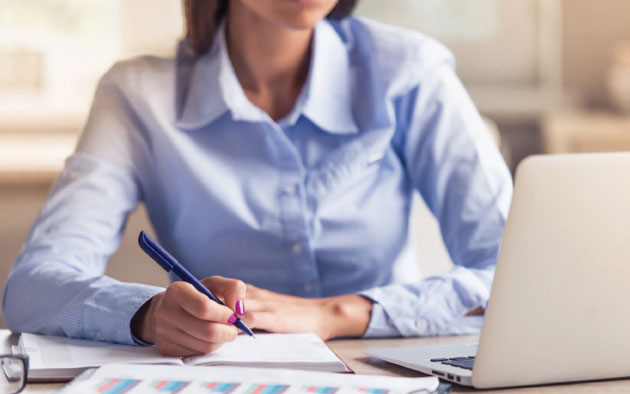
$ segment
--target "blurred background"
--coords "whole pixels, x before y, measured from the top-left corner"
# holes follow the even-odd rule
[[[360,0],[356,14],[423,32],[440,40],[456,54],[458,73],[490,127],[497,132],[497,141],[512,170],[527,154],[546,153],[630,150],[630,3],[626,0],[427,0]],[[44,203],[50,185],[73,149],[88,111],[97,79],[117,60],[144,54],[172,57],[177,41],[183,36],[180,0],[0,0],[0,279],[3,283],[31,224]],[[122,245],[108,267],[108,274],[123,280],[166,285],[167,277],[138,252],[135,241],[138,230],[150,228],[142,206],[130,218]],[[424,274],[429,275],[448,269],[450,261],[443,247],[435,222],[419,201],[414,212],[413,229],[418,258]]]

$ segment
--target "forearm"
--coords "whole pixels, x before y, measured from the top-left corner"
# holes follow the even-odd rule
[[[26,264],[18,268],[13,272],[6,285],[3,301],[3,316],[8,327],[15,332],[31,332],[52,335],[60,335],[78,338],[109,341],[130,344],[134,343],[129,326],[131,318],[138,308],[153,294],[162,289],[139,284],[124,283],[105,276],[85,276],[59,263],[50,262],[46,264]]]
[[[359,337],[363,335],[367,329],[369,325],[373,302],[369,299],[360,295],[353,294],[327,298],[322,299],[323,307],[326,317],[325,325],[329,331],[328,338],[343,337]]]

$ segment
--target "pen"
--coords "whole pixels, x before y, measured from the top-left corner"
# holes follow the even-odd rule
[[[142,250],[146,253],[167,272],[173,271],[179,278],[191,284],[200,292],[206,295],[207,297],[221,305],[225,304],[220,300],[207,288],[202,284],[171,255],[146,233],[141,231],[138,238],[138,243]],[[254,334],[239,317],[233,324],[246,334],[255,338]]]

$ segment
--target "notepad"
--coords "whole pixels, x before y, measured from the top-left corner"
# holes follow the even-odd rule
[[[29,381],[65,381],[69,380],[88,368],[114,363],[143,364],[200,365],[221,365],[269,368],[284,368],[304,370],[332,372],[349,372],[348,368],[327,346],[318,336],[312,333],[292,334],[257,334],[256,339],[240,334],[235,341],[224,344],[221,348],[210,354],[183,358],[161,356],[153,347],[129,346],[51,336],[47,336],[24,333],[20,339],[20,349],[30,357]]]
[[[320,372],[273,369],[222,367],[135,365],[108,365],[98,369],[85,372],[62,390],[59,394],[136,394],[159,393],[196,394],[354,394],[426,394],[435,392],[439,384],[438,377],[401,377],[324,373]]]

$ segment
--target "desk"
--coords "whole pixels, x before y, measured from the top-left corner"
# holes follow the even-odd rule
[[[358,374],[377,374],[395,376],[423,376],[418,372],[364,356],[361,351],[368,348],[391,346],[405,346],[454,343],[469,343],[477,340],[477,336],[463,336],[461,337],[440,337],[393,339],[338,340],[329,341],[328,343],[332,350],[341,358]],[[546,386],[515,389],[480,391],[460,386],[454,386],[453,393],[471,392],[478,393],[489,392],[494,394],[511,393],[526,394],[567,393],[630,393],[630,379],[622,380]],[[54,393],[61,388],[64,384],[29,384],[23,393]],[[0,340],[5,350],[9,348],[9,345],[17,342],[17,336],[11,335],[8,330],[0,330]]]

